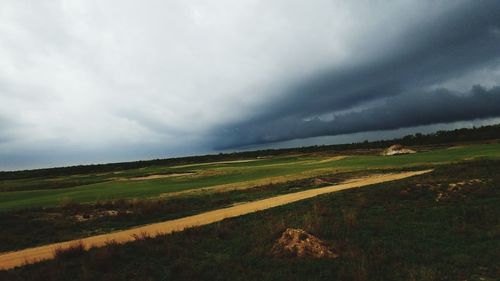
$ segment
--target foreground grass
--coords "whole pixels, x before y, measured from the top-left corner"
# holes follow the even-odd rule
[[[10,251],[101,234],[133,227],[192,215],[211,210],[223,208],[238,203],[251,201],[323,186],[338,183],[348,179],[363,177],[376,172],[390,172],[391,170],[376,171],[360,171],[327,175],[317,178],[312,178],[259,186],[250,189],[229,191],[222,193],[201,193],[169,198],[136,200],[118,200],[100,201],[94,204],[67,203],[59,207],[23,209],[0,213],[0,252]]]
[[[43,207],[56,206],[66,201],[78,203],[90,203],[102,200],[125,198],[152,198],[168,193],[231,184],[237,185],[252,181],[275,177],[296,176],[302,174],[304,178],[310,177],[310,173],[325,171],[350,171],[443,164],[468,159],[485,157],[500,158],[500,144],[482,144],[446,149],[440,149],[409,155],[404,155],[392,157],[372,156],[352,156],[336,161],[329,161],[323,162],[324,157],[313,157],[309,156],[295,157],[283,157],[264,159],[248,162],[224,163],[213,163],[176,167],[150,167],[145,169],[128,171],[111,177],[103,176],[93,179],[91,175],[83,176],[86,181],[100,180],[104,182],[86,184],[81,186],[62,188],[39,189],[39,187],[29,190],[0,192],[0,211],[37,207]],[[116,180],[116,176],[128,178],[142,174],[186,172],[186,171],[197,172],[193,175],[141,181]],[[4,184],[4,190],[13,188],[26,189],[21,183],[9,182]],[[69,179],[62,179],[63,183]]]
[[[136,242],[123,245],[114,245],[85,252],[78,249],[67,254],[63,253],[55,260],[0,273],[0,279],[6,280],[229,280],[495,280],[500,274],[500,186],[500,161],[476,161],[438,167],[434,173],[404,180],[360,189],[344,191],[182,232],[153,239],[142,239]],[[301,228],[317,236],[334,246],[341,255],[337,260],[319,260],[271,257],[269,253],[273,243],[287,227]]]

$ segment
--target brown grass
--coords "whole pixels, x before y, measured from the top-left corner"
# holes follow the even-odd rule
[[[73,242],[67,247],[63,248],[64,247],[59,247],[54,250],[54,254],[55,258],[70,258],[80,256],[86,251],[86,247],[85,246],[81,240]]]

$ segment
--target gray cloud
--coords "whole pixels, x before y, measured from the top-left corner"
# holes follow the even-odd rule
[[[451,123],[460,121],[500,117],[500,87],[495,87],[488,90],[480,86],[475,86],[469,93],[453,93],[445,89],[419,93],[410,93],[389,98],[381,105],[359,111],[337,114],[330,117],[331,120],[323,120],[315,118],[309,120],[283,119],[274,127],[254,125],[254,127],[246,128],[247,135],[238,136],[239,141],[246,138],[248,144],[272,142],[301,138],[330,135],[336,135],[370,131],[389,130],[440,123]]]
[[[335,116],[337,121],[346,116],[358,120],[353,126],[363,127],[363,116],[381,114],[376,108],[400,99],[438,95],[437,87],[449,89],[450,95],[464,93],[475,83],[490,88],[499,82],[500,3],[496,1],[374,1],[288,0],[266,1],[253,0],[187,1],[109,1],[87,0],[36,2],[25,0],[0,1],[0,117],[0,169],[74,163],[119,161],[209,152],[219,148],[322,135],[354,130],[334,129],[335,122],[327,119]],[[474,93],[468,95],[481,99]],[[437,118],[433,122],[445,122]]]
[[[500,114],[500,108],[482,102],[483,96],[475,93],[468,99],[455,98],[451,95],[440,94],[441,91],[428,92],[427,88],[481,69],[497,69],[500,64],[500,38],[497,31],[500,27],[500,2],[482,1],[467,4],[449,14],[410,29],[396,44],[398,48],[376,59],[354,67],[350,65],[326,71],[314,78],[301,82],[290,88],[284,98],[275,102],[260,110],[253,118],[230,124],[216,132],[221,138],[216,140],[216,147],[222,148],[317,136],[396,128],[497,116]],[[456,104],[456,110],[465,110],[462,114],[444,109],[440,110],[433,106],[433,110],[446,113],[443,115],[426,113],[427,118],[413,118],[406,113],[420,110],[412,108],[418,104],[428,107],[434,102],[449,102],[465,101],[473,105],[467,109]],[[346,110],[360,110],[363,105],[401,95],[401,98],[389,99],[389,103],[400,103],[392,105],[406,109],[390,117],[394,120],[384,120],[389,108],[383,107],[379,110],[362,110],[356,113],[343,115],[356,120],[348,122],[339,113]],[[330,123],[321,121],[316,117],[324,114],[334,115],[338,118]],[[490,98],[494,100],[497,90],[492,90]],[[467,81],[472,85],[481,81]]]

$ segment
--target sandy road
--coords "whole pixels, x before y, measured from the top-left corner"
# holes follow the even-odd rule
[[[432,170],[418,171],[376,175],[347,182],[336,185],[287,194],[265,199],[241,204],[186,217],[129,229],[130,230],[121,231],[64,242],[51,244],[22,250],[13,252],[9,252],[0,254],[0,269],[9,269],[29,263],[34,263],[39,261],[53,258],[56,249],[64,249],[69,247],[73,244],[81,242],[87,248],[104,246],[111,241],[119,243],[124,243],[135,240],[134,236],[139,236],[146,233],[151,236],[170,233],[192,227],[204,225],[219,221],[228,218],[235,217],[286,204],[337,191],[401,179],[430,172]]]

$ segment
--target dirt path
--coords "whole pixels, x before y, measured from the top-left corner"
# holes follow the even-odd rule
[[[261,160],[263,159],[248,159],[244,160],[240,160],[226,161],[208,162],[202,163],[198,163],[182,165],[173,166],[170,168],[182,168],[191,167],[208,165],[217,164],[226,164],[241,163],[252,162]]]
[[[155,179],[166,178],[173,177],[177,177],[181,176],[190,175],[194,174],[194,172],[186,172],[184,173],[180,173],[160,174],[154,174],[146,176],[135,177],[125,178],[120,179],[120,180],[125,180],[137,181]]]
[[[320,169],[316,169],[304,172],[297,173],[290,175],[277,176],[269,177],[253,180],[223,184],[200,188],[191,189],[165,193],[160,194],[159,197],[173,197],[181,195],[214,192],[214,193],[248,189],[270,184],[284,183],[296,180],[306,179],[327,174],[333,171],[337,172],[340,170],[333,170],[330,168],[322,168]]]
[[[310,163],[312,164],[320,163],[324,163],[331,162],[341,160],[347,158],[347,156],[336,156],[332,157],[315,162]]]
[[[324,194],[357,187],[397,180],[430,172],[431,170],[419,171],[377,175],[336,185],[287,194],[274,197],[233,206],[173,220],[133,228],[128,230],[111,233],[65,242],[51,244],[18,251],[0,254],[0,269],[8,269],[39,261],[53,258],[56,249],[64,249],[80,242],[87,248],[94,247],[100,247],[111,241],[120,243],[124,243],[135,240],[134,236],[139,236],[146,234],[153,236],[179,231],[187,228],[204,225],[219,221],[228,218],[235,217],[291,203]]]

